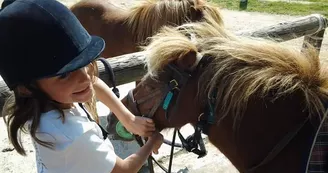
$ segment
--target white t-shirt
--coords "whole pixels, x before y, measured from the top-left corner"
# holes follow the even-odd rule
[[[65,118],[64,124],[60,116],[60,112],[53,110],[42,114],[39,127],[37,131],[36,135],[40,140],[54,143],[54,150],[45,147],[37,143],[32,138],[36,153],[36,161],[38,173],[110,173],[114,167],[116,160],[116,156],[112,144],[108,139],[104,140],[101,130],[96,123],[89,121],[85,112],[77,104],[75,108],[64,110]]]

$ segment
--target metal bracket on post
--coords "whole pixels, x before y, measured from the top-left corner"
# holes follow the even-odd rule
[[[328,26],[328,19],[324,17],[321,15],[314,14],[313,16],[317,18],[319,21],[319,25],[318,30],[314,33],[313,34],[304,36],[304,39],[302,49],[301,51],[304,52],[307,48],[307,44],[309,44],[316,48],[319,56],[320,52],[320,50],[322,45],[323,37],[324,39],[325,28],[327,28]]]

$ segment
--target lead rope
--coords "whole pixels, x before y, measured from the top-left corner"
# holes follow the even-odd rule
[[[100,57],[98,60],[103,63],[105,70],[108,72],[109,76],[109,80],[112,84],[113,88],[112,90],[117,97],[119,98],[120,96],[119,90],[117,89],[116,85],[114,72],[110,65],[105,58]],[[82,103],[78,103],[81,108],[83,109],[86,114],[88,119],[93,122],[94,122],[98,125],[101,130],[103,135],[103,139],[105,140],[109,135],[109,133],[98,123],[92,119],[89,112],[87,111]]]
[[[174,145],[171,146],[170,156],[169,165],[167,173],[171,173],[172,164],[173,160]],[[175,128],[174,130],[172,142],[174,144],[175,143],[176,133],[177,133],[177,129]]]
[[[105,58],[99,57],[101,58],[98,58],[99,61],[103,63],[105,69],[108,73],[109,77],[109,80],[112,84],[113,88],[112,90],[117,97],[120,98],[120,94],[118,88],[117,89],[116,85],[114,72],[112,68],[108,62]]]
[[[152,169],[149,169],[150,173],[154,173],[154,171],[152,161],[153,161],[166,173],[171,173],[173,158],[174,153],[174,149],[175,145],[171,145],[170,157],[168,169],[167,169],[162,165],[155,159],[154,159],[152,155],[149,156],[148,160],[148,164],[151,164]],[[136,140],[141,147],[144,145],[140,136],[136,136]],[[175,142],[176,137],[177,129],[174,129],[173,137],[172,142],[172,143],[176,143]]]

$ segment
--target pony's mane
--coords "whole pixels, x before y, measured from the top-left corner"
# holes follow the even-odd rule
[[[202,15],[209,15],[223,25],[223,20],[218,7],[213,3],[207,2],[203,2],[203,0],[139,0],[135,5],[130,8],[130,12],[126,20],[126,22],[133,36],[133,40],[138,43],[142,43],[149,37],[153,35],[164,25],[174,25],[178,26],[191,20],[187,18],[191,13],[191,8],[202,11]]]
[[[156,78],[158,73],[169,63],[183,57],[190,52],[199,52],[200,54],[212,57],[213,61],[205,68],[199,78],[199,86],[202,90],[198,93],[201,98],[209,97],[214,89],[218,89],[217,96],[218,102],[217,109],[220,109],[220,119],[230,114],[236,116],[235,120],[239,119],[243,114],[251,97],[259,98],[263,98],[267,96],[273,101],[282,97],[287,97],[296,93],[302,93],[305,99],[304,100],[305,105],[310,114],[322,116],[325,110],[322,100],[328,98],[328,85],[327,66],[320,62],[317,51],[313,47],[309,47],[308,51],[302,52],[288,48],[284,45],[266,40],[262,40],[253,38],[237,37],[227,31],[215,23],[203,23],[192,23],[180,26],[179,29],[171,27],[166,27],[162,28],[160,33],[153,37],[150,43],[145,49],[147,53],[146,63],[148,67],[148,76]],[[191,41],[185,36],[186,32],[196,34],[196,40]]]

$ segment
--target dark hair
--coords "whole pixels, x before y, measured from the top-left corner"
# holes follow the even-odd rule
[[[39,126],[40,122],[41,114],[47,111],[45,108],[48,106],[53,109],[60,111],[63,122],[65,121],[64,113],[61,108],[62,104],[52,100],[44,93],[40,90],[35,81],[27,85],[23,86],[18,86],[13,90],[13,92],[6,101],[3,110],[2,115],[7,126],[7,130],[9,139],[18,153],[22,155],[26,155],[26,153],[21,142],[21,132],[27,133],[29,129],[32,138],[41,145],[50,148],[54,147],[52,143],[40,140],[36,137],[36,132]],[[94,119],[98,122],[98,116],[96,110],[96,101],[94,93],[92,99],[86,103],[86,107],[92,115]],[[90,69],[88,72],[91,77],[93,82],[95,81],[95,77],[98,76],[98,69],[95,61],[88,65]],[[33,90],[30,95],[22,91],[23,87],[29,90]],[[26,126],[26,122],[30,120],[31,122],[30,126],[27,130]]]

